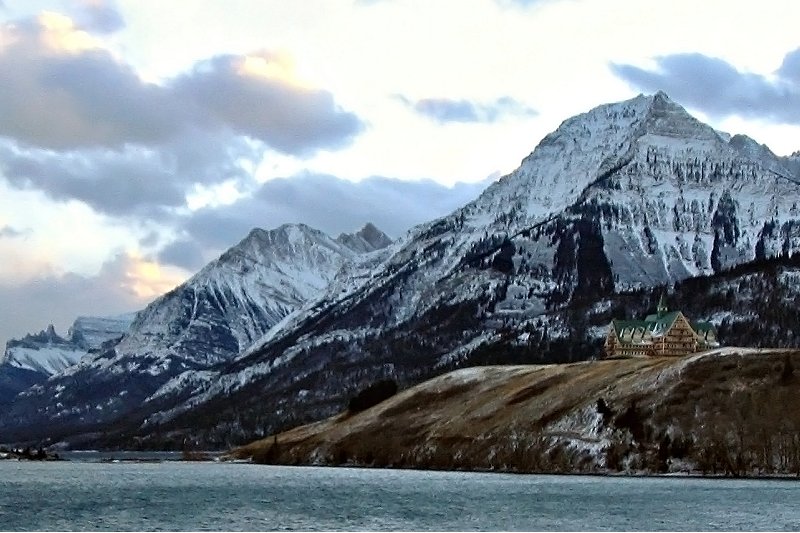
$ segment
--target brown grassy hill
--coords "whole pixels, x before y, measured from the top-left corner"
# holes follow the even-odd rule
[[[458,370],[412,387],[361,413],[345,413],[234,449],[230,456],[267,463],[339,465],[343,464],[384,467],[485,470],[529,472],[647,472],[692,471],[732,475],[800,474],[800,350],[726,348],[682,358],[619,359],[557,365],[475,367]]]

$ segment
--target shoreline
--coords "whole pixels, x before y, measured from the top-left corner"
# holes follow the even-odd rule
[[[272,466],[296,468],[319,468],[373,470],[401,470],[425,472],[473,473],[478,474],[503,474],[519,476],[580,476],[614,478],[693,479],[716,480],[722,479],[735,480],[759,480],[800,481],[800,474],[787,473],[733,475],[703,473],[699,471],[687,471],[658,473],[642,471],[629,472],[611,471],[604,472],[600,471],[593,472],[567,471],[558,472],[548,471],[518,471],[511,469],[487,469],[483,468],[467,469],[426,468],[410,466],[373,466],[353,463],[345,464],[319,464],[259,463],[249,458],[237,458],[230,455],[230,451],[210,451],[198,452],[190,457],[177,456],[183,452],[169,451],[148,451],[144,452],[129,450],[102,451],[98,450],[63,450],[62,454],[46,452],[46,457],[28,457],[23,454],[12,451],[0,451],[0,463],[5,461],[28,462],[59,462],[119,464],[132,463],[152,464],[167,463],[228,464],[240,464],[260,466]],[[108,457],[90,457],[90,455],[106,455]],[[176,455],[173,459],[164,455]],[[125,454],[136,454],[125,458]],[[79,456],[86,453],[86,457]]]
[[[705,474],[701,472],[668,472],[664,473],[642,472],[567,472],[535,471],[525,472],[510,470],[478,469],[450,469],[380,466],[371,466],[352,464],[331,465],[327,464],[290,464],[276,463],[272,464],[258,463],[248,459],[227,459],[223,457],[218,462],[241,464],[250,464],[260,466],[275,466],[297,468],[344,468],[370,470],[404,470],[424,472],[474,473],[479,474],[505,474],[519,476],[533,475],[538,476],[578,476],[616,478],[650,478],[661,479],[665,478],[688,479],[696,479],[761,480],[777,480],[800,481],[800,474],[777,474],[733,476],[722,474]]]
[[[164,458],[142,456],[126,458],[122,457],[90,458],[52,456],[46,459],[32,459],[20,456],[2,456],[4,452],[0,453],[0,461],[33,462],[59,462],[117,464],[150,464],[173,463],[220,464],[249,465],[267,467],[310,468],[406,471],[510,475],[519,476],[574,476],[613,478],[690,479],[709,480],[737,480],[800,481],[800,474],[751,474],[739,476],[720,474],[705,474],[701,472],[668,472],[664,473],[642,472],[567,472],[535,471],[525,472],[510,470],[482,469],[450,469],[380,466],[371,466],[355,464],[284,464],[280,463],[268,464],[255,462],[250,459],[239,459],[225,456],[226,451],[207,452],[207,457],[202,459]],[[68,454],[93,453],[122,453],[153,454],[180,453],[168,451],[155,451],[145,452],[125,451],[105,452],[94,450],[76,450],[64,452]]]

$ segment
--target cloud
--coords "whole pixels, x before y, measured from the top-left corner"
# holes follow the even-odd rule
[[[794,51],[789,53],[785,56],[782,64],[778,71],[779,77],[787,81],[800,85],[800,48]]]
[[[176,222],[183,235],[181,239],[160,251],[159,260],[195,271],[210,258],[244,238],[254,226],[270,229],[285,223],[305,223],[335,236],[343,232],[353,232],[369,221],[392,237],[398,237],[412,226],[447,214],[477,197],[490,184],[491,179],[476,183],[459,183],[450,188],[429,180],[411,182],[381,177],[373,177],[355,183],[326,175],[306,173],[287,178],[270,180],[264,183],[252,196],[226,206],[204,208]]]
[[[678,54],[656,57],[656,69],[650,70],[630,65],[612,63],[610,67],[613,73],[634,87],[647,92],[665,91],[675,100],[687,106],[701,110],[713,118],[724,118],[735,115],[740,117],[759,119],[794,125],[800,124],[800,48],[785,55],[782,66],[770,77],[741,71],[723,60],[699,54]]]
[[[538,112],[508,96],[501,97],[490,103],[481,103],[463,99],[435,98],[429,98],[413,101],[403,96],[397,96],[397,99],[419,114],[441,124],[453,122],[466,123],[490,123],[495,122],[507,116],[535,116]]]
[[[0,300],[3,304],[0,308],[0,345],[10,338],[18,337],[52,323],[63,333],[78,315],[103,316],[133,311],[143,308],[155,295],[159,295],[175,286],[182,278],[159,269],[157,265],[126,254],[121,254],[106,262],[96,276],[83,276],[72,273],[60,274],[53,273],[40,275],[25,282],[16,282],[10,285],[0,283]]]
[[[55,201],[80,200],[98,212],[116,216],[137,215],[144,218],[162,218],[165,208],[176,208],[185,205],[186,192],[194,183],[211,184],[229,180],[249,180],[249,164],[258,160],[261,153],[243,139],[224,135],[208,135],[195,131],[180,138],[170,141],[155,149],[130,144],[120,151],[101,149],[61,152],[20,147],[7,143],[0,143],[0,173],[12,187],[22,190],[37,189]]]
[[[174,265],[185,269],[189,271],[197,271],[208,262],[203,250],[196,241],[186,239],[173,242],[164,247],[158,254],[157,258],[160,263]],[[229,241],[231,245],[236,241],[234,240]],[[242,233],[240,237],[244,236]]]
[[[201,62],[190,71],[161,85],[145,82],[131,66],[122,62],[97,44],[90,35],[79,30],[69,18],[50,13],[35,19],[6,24],[0,28],[0,42],[9,43],[0,49],[0,68],[4,78],[0,88],[0,135],[37,147],[58,150],[98,147],[120,148],[130,143],[153,146],[182,135],[188,130],[198,129],[211,133],[228,132],[258,140],[283,153],[303,154],[344,145],[361,130],[362,124],[355,115],[340,109],[330,92],[302,86],[286,76],[279,57],[263,52],[250,56],[221,56]],[[88,2],[101,11],[108,10],[109,3]],[[257,72],[248,65],[261,65]]]
[[[271,79],[269,75],[272,64],[279,63],[277,70],[281,71],[280,58],[267,53],[243,57],[237,56],[219,56],[197,65],[192,72],[179,78],[171,87],[175,93],[197,104],[204,114],[203,120],[216,121],[229,127],[238,133],[257,139],[284,153],[302,155],[320,148],[338,148],[349,142],[352,136],[361,131],[362,125],[356,116],[339,109],[330,93],[298,86],[279,79]]]
[[[24,236],[29,234],[31,230],[22,230],[6,225],[0,227],[0,238],[15,238]]]
[[[104,34],[110,34],[119,31],[125,27],[125,22],[114,1],[112,0],[79,0],[78,5],[77,16],[79,24],[81,28]]]
[[[503,8],[520,8],[527,9],[537,5],[541,5],[545,3],[559,1],[557,0],[495,0],[497,5]]]
[[[200,62],[189,71],[161,84],[146,83],[137,72],[100,46],[91,35],[77,28],[71,19],[51,12],[35,18],[0,25],[0,69],[3,73],[0,98],[0,178],[19,190],[41,190],[51,199],[64,202],[77,199],[103,214],[161,219],[169,210],[184,207],[187,195],[197,185],[207,186],[252,180],[252,172],[268,149],[298,157],[348,144],[363,126],[356,116],[341,109],[329,92],[304,86],[295,80],[288,58],[262,51],[248,56],[224,55]],[[79,4],[84,11],[108,18],[106,29],[112,29],[114,3],[106,1],[84,0]]]

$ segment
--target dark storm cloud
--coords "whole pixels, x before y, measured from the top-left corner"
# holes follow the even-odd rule
[[[636,88],[648,92],[664,91],[679,103],[701,110],[711,116],[721,118],[734,115],[749,118],[765,119],[787,124],[800,124],[800,48],[786,55],[782,65],[772,79],[757,74],[742,72],[723,60],[699,54],[676,54],[656,58],[657,68],[652,70],[621,64],[611,64],[612,72]]]
[[[227,206],[201,209],[179,222],[178,226],[186,235],[173,246],[162,250],[159,259],[194,271],[203,265],[204,260],[233,245],[246,236],[253,227],[270,229],[285,223],[305,223],[323,231],[334,237],[343,232],[354,232],[370,221],[395,239],[413,226],[447,214],[477,197],[492,180],[469,184],[460,183],[451,188],[426,180],[412,182],[380,177],[374,177],[355,183],[326,175],[304,174],[288,178],[271,180],[263,184],[252,196]]]
[[[507,96],[499,98],[492,103],[481,103],[463,99],[435,98],[429,98],[413,101],[400,95],[396,98],[419,114],[439,123],[459,122],[464,123],[491,123],[507,116],[534,116],[538,113],[533,109],[524,105],[512,98]]]
[[[356,116],[339,108],[331,94],[323,90],[300,88],[285,80],[245,73],[239,68],[244,57],[224,56],[204,61],[189,72],[163,85],[147,83],[128,65],[120,62],[105,50],[66,51],[42,44],[53,40],[52,31],[38,21],[26,20],[4,25],[0,30],[9,44],[0,51],[0,71],[4,72],[0,89],[0,135],[34,146],[59,150],[100,146],[119,147],[129,143],[155,145],[195,128],[213,132],[228,131],[262,141],[276,150],[296,155],[346,145],[363,125]],[[261,59],[268,64],[275,59],[262,52]]]

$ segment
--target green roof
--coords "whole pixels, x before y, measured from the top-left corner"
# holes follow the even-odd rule
[[[673,311],[668,313],[647,315],[644,320],[620,320],[616,319],[612,320],[612,327],[619,336],[623,330],[631,328],[635,329],[642,328],[656,335],[669,329],[673,324],[681,311]],[[696,333],[711,331],[716,331],[714,325],[708,322],[689,322],[692,328]]]
[[[673,324],[680,311],[674,311],[661,315],[653,314],[649,315],[643,320],[612,320],[612,324],[616,332],[620,334],[623,329],[632,328],[642,328],[648,330],[652,333],[666,330]]]
[[[653,314],[647,315],[644,321],[649,322],[667,322],[671,325],[677,317],[680,311],[675,311],[662,314]]]

